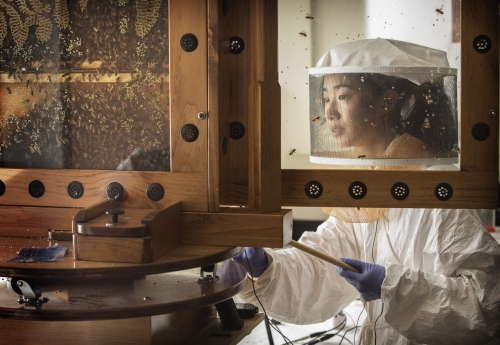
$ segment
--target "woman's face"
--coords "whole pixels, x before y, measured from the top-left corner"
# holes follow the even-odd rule
[[[382,154],[387,146],[386,129],[384,122],[387,110],[384,104],[384,97],[376,94],[373,86],[358,75],[332,74],[324,77],[323,92],[323,99],[325,107],[325,117],[330,131],[335,140],[342,148],[353,147],[358,148],[360,153],[372,156]]]

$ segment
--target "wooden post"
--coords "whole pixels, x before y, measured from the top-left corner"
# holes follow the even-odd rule
[[[462,76],[460,84],[461,100],[461,157],[460,166],[462,171],[491,172],[498,172],[498,137],[499,115],[489,116],[491,110],[498,112],[499,78],[499,69],[498,46],[499,39],[498,26],[498,14],[492,10],[498,7],[498,2],[494,0],[475,1],[471,0],[461,0],[461,41],[462,57],[461,64]],[[490,133],[488,138],[480,141],[473,138],[473,127],[478,124],[488,125]],[[482,53],[475,50],[474,41],[485,34],[491,41],[491,47],[489,51]]]
[[[248,137],[249,143],[249,177],[248,194],[249,210],[262,213],[279,211],[281,207],[281,163],[280,152],[281,132],[280,128],[281,116],[280,102],[281,96],[278,81],[278,36],[277,23],[278,19],[277,0],[253,0],[250,6],[250,47],[251,53],[249,99]]]

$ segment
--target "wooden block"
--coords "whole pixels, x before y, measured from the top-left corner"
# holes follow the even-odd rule
[[[182,213],[183,244],[204,245],[243,246],[282,248],[292,239],[292,210],[282,210],[277,212],[262,214],[250,212],[246,209],[230,208],[220,213]]]
[[[74,260],[98,261],[128,263],[148,263],[158,259],[182,244],[182,232],[181,213],[182,205],[179,201],[166,206],[160,210],[125,209],[124,217],[128,216],[135,219],[123,221],[123,224],[131,226],[122,229],[116,228],[119,235],[134,233],[141,226],[146,227],[148,235],[139,237],[128,237],[112,235],[102,236],[108,230],[105,225],[106,219],[99,217],[93,219],[86,223],[78,223],[77,230],[73,235]],[[95,231],[92,225],[96,226]]]
[[[182,219],[181,215],[182,207],[181,201],[170,205],[160,210],[151,213],[144,218],[142,222],[147,225],[151,232],[153,239],[152,249],[153,253],[153,262],[182,244]]]
[[[153,261],[152,242],[152,237],[138,238],[115,237],[93,236],[89,236],[77,234],[73,234],[74,258],[76,260],[113,262],[128,263],[147,263]]]

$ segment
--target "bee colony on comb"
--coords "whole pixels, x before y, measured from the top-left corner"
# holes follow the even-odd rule
[[[0,163],[2,167],[117,170],[170,171],[170,142],[168,34],[168,2],[160,0],[114,0],[110,1],[86,0],[73,1],[45,0],[9,1],[0,0],[0,40],[2,47],[0,58]]]

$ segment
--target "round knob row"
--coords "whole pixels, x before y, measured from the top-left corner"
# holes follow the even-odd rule
[[[354,199],[361,199],[365,197],[368,191],[367,185],[360,181],[354,181],[349,186],[347,190],[348,194]],[[394,199],[399,200],[404,200],[409,196],[410,192],[408,185],[403,182],[396,182],[391,188],[391,194]],[[453,195],[453,189],[451,185],[447,183],[440,183],[435,188],[434,192],[435,196],[438,200],[445,201],[449,200]],[[318,181],[313,181],[308,182],[305,186],[305,193],[309,198],[316,199],[322,196],[323,190],[322,184]]]
[[[150,200],[155,201],[161,200],[165,194],[163,186],[158,183],[152,183],[147,188],[146,192]],[[112,182],[107,187],[106,191],[109,198],[120,200],[125,195],[125,191],[122,185],[117,182]],[[70,197],[74,199],[78,199],[82,197],[84,193],[84,185],[78,181],[71,181],[67,187],[67,192]],[[43,196],[45,192],[45,187],[42,181],[34,180],[28,184],[28,191],[31,196],[35,198],[39,198]],[[5,183],[0,180],[0,197],[5,193],[6,189]]]

